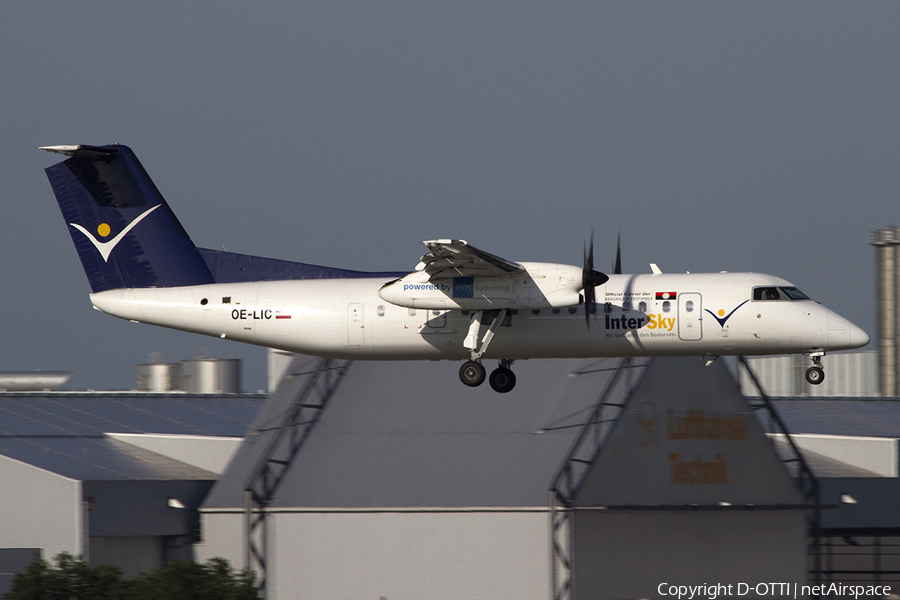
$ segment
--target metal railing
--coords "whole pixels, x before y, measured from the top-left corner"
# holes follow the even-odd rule
[[[591,413],[572,445],[561,467],[554,478],[549,493],[550,543],[550,574],[551,598],[555,600],[574,599],[574,583],[572,579],[572,530],[574,497],[596,457],[603,441],[620,415],[625,406],[623,399],[627,394],[611,396],[625,374],[635,367],[646,368],[649,363],[633,364],[635,360],[627,356],[620,361],[613,374],[600,393]],[[634,382],[626,381],[626,389],[630,390]]]
[[[268,592],[268,572],[269,556],[267,526],[267,509],[284,477],[317,423],[323,410],[347,371],[351,362],[328,359],[320,359],[313,369],[303,370],[308,363],[308,358],[302,357],[294,360],[270,401],[278,402],[277,398],[282,398],[282,402],[294,399],[274,433],[269,433],[266,447],[246,483],[244,489],[245,531],[245,567],[257,572],[259,596],[266,599]]]
[[[808,533],[807,551],[810,562],[809,573],[812,577],[814,585],[821,583],[822,565],[821,536],[821,503],[819,482],[793,440],[784,423],[775,409],[769,397],[760,384],[755,374],[743,356],[738,356],[739,366],[745,369],[752,382],[759,392],[759,397],[745,397],[753,411],[764,410],[768,419],[769,432],[782,435],[787,442],[787,447],[783,448],[784,452],[775,451],[788,471],[794,478],[806,503],[810,507],[807,513]]]

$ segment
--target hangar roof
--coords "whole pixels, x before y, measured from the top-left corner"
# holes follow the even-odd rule
[[[472,389],[459,384],[456,365],[445,363],[401,363],[355,362],[331,399],[276,494],[272,507],[529,507],[546,505],[549,484],[621,359],[594,360],[538,360],[517,362],[514,369],[520,384],[509,394],[497,394],[486,385]],[[277,426],[277,415],[284,414],[293,398],[277,399],[277,391],[250,430],[261,432],[248,438],[203,505],[208,509],[243,507],[242,488]],[[649,361],[640,358],[626,373],[616,393],[620,399],[639,381]]]
[[[454,365],[443,362],[353,362],[278,490],[271,508],[316,508],[515,507],[546,506],[548,486],[620,359],[578,360],[522,360],[513,366],[520,384],[509,394],[495,394],[487,385],[473,389],[460,385]],[[875,435],[875,431],[900,433],[900,404],[856,401],[780,400],[775,403],[790,431],[801,433],[837,433],[845,435]],[[294,398],[278,398],[277,391],[260,413],[249,436],[203,505],[209,510],[243,508],[243,487]],[[826,457],[806,453],[811,466],[822,476],[864,476],[872,474]],[[615,392],[621,400],[638,384],[648,362],[641,360],[628,374],[628,383]],[[309,369],[319,359],[306,358]]]

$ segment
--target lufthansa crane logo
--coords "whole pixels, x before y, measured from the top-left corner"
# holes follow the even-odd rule
[[[635,410],[636,426],[636,430],[638,441],[645,446],[650,446],[656,443],[659,427],[658,412],[655,406],[649,401],[645,401]]]
[[[96,238],[87,229],[80,225],[75,223],[68,223],[82,233],[94,246],[99,251],[105,262],[108,262],[108,257],[116,246],[124,237],[133,228],[142,220],[161,205],[157,204],[141,214],[112,239],[106,242],[102,242]],[[111,231],[110,226],[106,223],[101,223],[97,229],[97,234],[102,238],[108,237]]]

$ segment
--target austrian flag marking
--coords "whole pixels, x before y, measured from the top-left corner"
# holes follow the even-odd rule
[[[275,315],[275,319],[277,320],[282,319],[291,319],[291,315],[289,314],[285,314],[280,311],[276,311]]]
[[[656,300],[672,300],[676,298],[677,294],[676,292],[656,292],[655,296]]]

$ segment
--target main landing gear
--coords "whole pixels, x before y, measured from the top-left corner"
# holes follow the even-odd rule
[[[460,380],[467,386],[476,387],[482,384],[486,378],[486,371],[481,362],[481,358],[488,347],[496,332],[508,314],[508,309],[502,309],[494,317],[488,330],[484,335],[479,348],[478,336],[484,311],[473,312],[467,336],[463,345],[469,352],[470,358],[461,367],[459,372]],[[510,367],[514,362],[509,359],[502,359],[496,369],[491,373],[489,381],[492,389],[499,393],[507,393],[515,387],[516,378]]]
[[[459,372],[460,380],[466,385],[472,387],[480,386],[484,381],[486,377],[486,370],[480,361],[469,360],[462,365]]]
[[[807,382],[813,385],[818,385],[822,383],[825,377],[824,370],[821,365],[821,360],[825,353],[820,351],[818,352],[812,352],[810,355],[813,362],[813,366],[809,367],[806,372],[805,375]]]
[[[506,393],[512,390],[516,384],[516,376],[509,367],[513,361],[504,359],[500,361],[500,365],[492,371],[489,380],[490,385],[493,390],[499,393]],[[476,387],[482,384],[486,378],[486,372],[485,368],[480,361],[469,360],[462,365],[459,372],[460,380],[466,385],[472,387]]]

